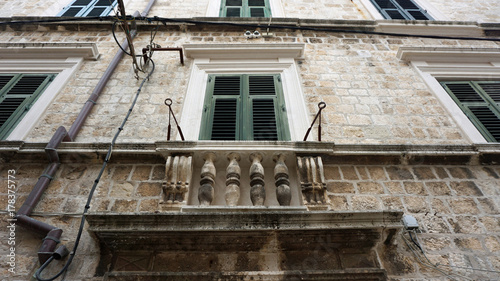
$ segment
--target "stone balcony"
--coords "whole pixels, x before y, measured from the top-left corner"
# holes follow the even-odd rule
[[[245,207],[279,207],[305,210],[307,209],[324,210],[328,209],[328,199],[325,195],[326,187],[324,176],[322,160],[318,153],[325,151],[314,150],[306,154],[297,153],[297,149],[292,143],[246,142],[201,142],[195,147],[178,146],[158,150],[166,159],[166,175],[163,187],[162,200],[163,208],[171,210],[178,210],[192,206]],[[324,150],[325,146],[320,147]]]

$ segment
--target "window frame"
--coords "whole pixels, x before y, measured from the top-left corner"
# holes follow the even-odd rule
[[[2,103],[7,99],[24,99],[10,115],[5,122],[5,123],[0,126],[0,140],[4,140],[12,131],[27,113],[34,104],[54,79],[57,74],[37,74],[15,73],[8,74],[0,73],[0,76],[12,76],[4,86],[0,88],[0,104]],[[44,75],[44,79],[33,92],[29,93],[24,92],[19,94],[13,94],[12,90],[24,77],[39,77]]]
[[[253,44],[243,43],[237,44],[184,44],[183,49],[187,58],[192,59],[192,68],[186,93],[184,99],[180,123],[184,136],[186,140],[198,141],[201,127],[201,121],[208,78],[210,74],[281,74],[283,95],[287,111],[286,112],[291,141],[302,141],[305,133],[310,125],[309,115],[305,102],[295,59],[303,59],[305,43],[257,43]],[[179,133],[176,138],[180,140]]]
[[[450,96],[461,109],[464,113],[488,142],[500,142],[500,138],[497,140],[486,126],[476,115],[471,109],[471,107],[487,107],[491,112],[494,115],[498,118],[500,124],[500,103],[495,102],[491,97],[484,89],[481,84],[497,83],[500,87],[500,81],[488,81],[466,80],[462,80],[460,81],[440,81],[440,83]],[[480,101],[460,101],[456,94],[450,87],[452,85],[465,85],[469,85],[482,100]]]
[[[461,128],[465,135],[472,143],[479,144],[485,144],[489,142],[485,138],[443,87],[439,81],[479,80],[484,81],[500,81],[500,48],[477,48],[473,49],[469,48],[433,47],[400,47],[397,54],[399,59],[409,62],[441,103],[455,121],[458,127]]]
[[[215,105],[218,100],[236,100],[235,140],[255,140],[253,105],[254,100],[272,99],[273,103],[276,127],[277,141],[290,141],[290,135],[288,125],[288,120],[286,114],[286,106],[284,100],[280,74],[210,74],[208,77],[208,83],[205,96],[204,106],[202,120],[202,125],[200,131],[200,140],[212,140],[214,115],[215,113]],[[273,78],[275,94],[273,96],[265,95],[254,95],[250,94],[250,86],[249,81],[251,76],[269,76]],[[218,77],[240,77],[239,95],[214,95],[214,90],[215,82]]]
[[[423,10],[431,17],[435,20],[449,20],[447,16],[446,16],[426,0],[412,0],[415,4]],[[376,5],[370,0],[353,0],[355,1],[359,1],[365,8],[372,17],[372,18],[376,20],[380,20],[395,21],[390,19],[386,19],[384,15],[380,11]]]
[[[241,0],[242,4],[240,10],[240,15],[237,17],[252,17],[251,14],[251,9],[248,3],[249,0]],[[232,16],[227,16],[227,11],[228,7],[234,7],[232,6],[227,6],[226,4],[228,0],[221,0],[220,10],[219,17],[230,17]],[[272,17],[272,14],[270,5],[269,0],[261,0],[264,1],[265,6],[263,7],[264,11],[264,16],[262,17]]]
[[[285,13],[283,7],[282,1],[280,0],[266,0],[269,4],[269,10],[271,14],[271,17],[285,17]],[[208,3],[207,10],[205,16],[208,17],[220,17],[220,12],[222,4],[222,0],[209,0]]]
[[[108,16],[113,10],[113,9],[117,4],[117,0],[112,0],[113,2],[108,5],[104,6],[96,6],[96,4],[101,0],[93,0],[88,3],[90,4],[84,5],[72,5],[76,2],[80,0],[73,0],[70,4],[64,7],[57,15],[58,16],[63,17],[63,16],[69,9],[77,7],[82,9],[72,17],[86,17],[94,8],[99,7],[106,7],[103,11],[99,16]],[[98,15],[93,15],[96,16]]]
[[[372,3],[383,16],[385,19],[392,20],[392,18],[387,11],[391,10],[395,10],[399,12],[406,20],[418,20],[409,12],[413,11],[417,11],[420,12],[425,16],[428,18],[425,20],[434,20],[432,16],[424,9],[413,0],[405,0],[403,1],[408,1],[410,2],[418,8],[416,9],[405,9],[397,2],[401,0],[386,0],[389,1],[394,5],[394,9],[384,8],[381,7],[377,1],[378,0],[370,0]]]
[[[57,74],[52,82],[38,98],[31,108],[18,123],[6,138],[7,141],[13,141],[24,140],[39,121],[56,96],[60,93],[81,66],[84,60],[97,60],[99,56],[99,52],[95,43],[16,43],[12,44],[6,43],[0,43],[0,74],[18,73],[35,74]]]

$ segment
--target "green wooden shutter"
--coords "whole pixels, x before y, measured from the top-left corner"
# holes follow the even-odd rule
[[[431,20],[433,19],[426,11],[422,9],[412,0],[371,0],[374,5],[379,11],[386,19],[396,19],[419,20]]]
[[[202,127],[200,133],[200,139],[205,140],[236,140],[240,139],[239,133],[241,109],[241,75],[231,76],[220,76],[210,75],[208,82],[203,115],[202,120]]]
[[[458,82],[442,82],[441,84],[463,111],[465,115],[466,115],[486,139],[491,142],[500,142],[500,81],[462,81]]]
[[[0,75],[0,139],[5,139],[31,107],[43,91],[53,79],[56,76],[52,74],[9,74],[7,75]]]
[[[271,13],[269,4],[269,0],[222,0],[221,5],[220,16],[223,17],[270,17]]]
[[[107,16],[111,11],[113,7],[117,4],[117,0],[76,0],[62,10],[59,16],[72,17],[85,17],[87,16],[91,17],[98,16]]]
[[[251,133],[253,140],[289,140],[289,135],[286,117],[286,113],[281,91],[281,83],[279,75],[248,75],[249,95],[251,110],[250,119]]]
[[[283,97],[280,75],[210,75],[207,87],[200,137],[203,140],[289,140],[290,136]]]

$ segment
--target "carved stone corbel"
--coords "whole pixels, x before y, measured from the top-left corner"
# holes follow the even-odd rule
[[[249,171],[250,179],[250,187],[251,185],[250,196],[251,200],[254,206],[263,206],[265,201],[266,195],[264,184],[265,186],[264,177],[264,169],[261,163],[263,156],[259,153],[253,153],[249,156],[252,163]]]
[[[234,206],[238,205],[239,200],[240,196],[240,183],[241,169],[238,163],[240,160],[239,154],[235,153],[230,153],[227,158],[230,162],[226,170],[226,187],[225,198],[227,206]]]
[[[210,152],[205,154],[204,157],[205,162],[201,170],[201,175],[200,186],[198,194],[199,203],[203,206],[207,206],[211,204],[214,198],[214,188],[216,173],[216,169],[214,163],[216,160],[216,155]]]
[[[162,186],[163,191],[163,195],[159,203],[167,203],[171,204],[176,203],[181,203],[185,201],[185,194],[188,192],[192,177],[192,156],[176,155],[178,156],[168,156],[166,163],[165,170],[165,179]]]
[[[278,202],[282,206],[289,206],[291,201],[291,193],[289,177],[289,172],[287,167],[285,163],[286,157],[284,154],[278,154],[273,157],[274,162],[276,163],[274,170],[275,183],[276,187],[276,194]]]
[[[326,196],[326,185],[325,181],[324,176],[323,166],[321,157],[307,156],[309,157],[297,157],[297,165],[298,171],[301,187],[304,205],[325,205],[329,203]]]

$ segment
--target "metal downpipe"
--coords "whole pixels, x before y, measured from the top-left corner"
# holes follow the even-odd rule
[[[45,149],[49,162],[49,164],[35,185],[24,203],[17,213],[16,218],[18,223],[25,228],[32,231],[46,235],[40,248],[38,254],[40,263],[43,264],[52,256],[62,234],[63,230],[45,223],[29,217],[29,216],[38,203],[41,197],[55,175],[60,165],[60,161],[57,149],[62,141],[74,141],[82,126],[114,71],[123,57],[124,52],[120,49],[112,60],[87,101],[74,122],[68,131],[62,126],[58,128],[49,142]],[[133,16],[147,16],[149,12],[156,0],[150,0],[146,8],[143,13],[135,12]],[[125,51],[128,47],[128,43],[126,39],[121,45]],[[131,32],[132,39],[136,36],[137,32]]]

